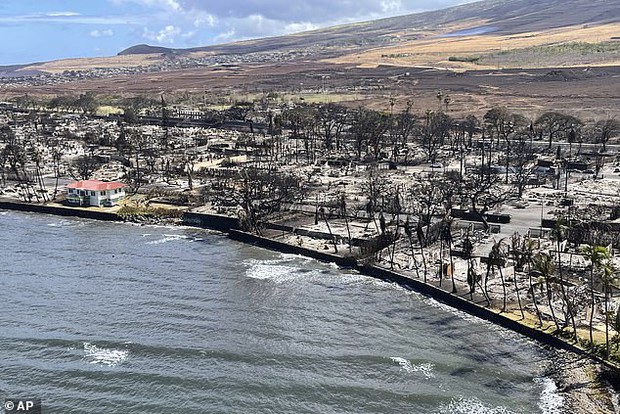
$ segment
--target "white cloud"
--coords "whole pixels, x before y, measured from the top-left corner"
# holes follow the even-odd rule
[[[318,29],[323,27],[441,8],[476,1],[472,0],[295,0],[226,0],[222,1],[208,0],[107,0],[113,4],[122,5],[131,3],[142,7],[144,12],[132,17],[138,19],[142,17],[149,20],[141,25],[145,28],[142,33],[142,38],[161,44],[173,44],[179,42],[188,46],[194,46],[279,35]],[[164,27],[160,30],[152,30],[148,27]]]
[[[178,27],[171,25],[169,25],[157,32],[151,32],[148,28],[144,28],[143,37],[149,40],[157,42],[161,44],[174,44],[177,36],[181,34],[182,30]]]
[[[100,29],[95,29],[90,32],[90,36],[93,37],[97,38],[102,37],[109,37],[114,35],[114,34],[113,30],[109,29],[99,30]]]
[[[150,7],[157,7],[162,8],[167,10],[178,11],[182,11],[182,7],[178,0],[109,0],[114,4],[121,4],[131,2]]]
[[[235,30],[233,29],[223,33],[219,34],[212,39],[214,43],[221,43],[228,42],[234,39],[238,40],[243,39],[238,37]]]
[[[309,22],[301,22],[297,23],[293,23],[287,24],[284,28],[285,32],[288,33],[292,33],[308,31],[318,29],[320,26],[313,24]]]
[[[9,16],[0,16],[0,23],[21,24],[43,23],[66,24],[101,25],[116,25],[139,24],[147,24],[146,18],[139,16],[87,16],[77,13],[70,14],[66,13],[60,14],[56,13],[46,14],[17,15]]]
[[[398,0],[384,0],[380,2],[382,12],[387,14],[391,14],[400,12],[403,8],[402,1]]]
[[[68,11],[60,11],[58,12],[52,12],[44,13],[44,16],[51,17],[69,17],[80,16],[80,13]]]
[[[214,27],[218,22],[218,18],[212,14],[200,11],[191,14],[195,17],[194,18],[193,25],[196,27],[200,27],[206,25],[209,27]]]

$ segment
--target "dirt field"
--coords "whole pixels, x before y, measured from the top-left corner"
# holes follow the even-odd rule
[[[481,70],[458,73],[451,71],[423,68],[388,66],[365,68],[316,62],[301,62],[271,65],[248,65],[233,69],[201,68],[150,74],[121,75],[108,78],[79,81],[56,85],[6,88],[0,89],[0,100],[26,93],[34,95],[75,94],[90,90],[107,96],[120,95],[172,93],[186,91],[201,95],[206,94],[211,100],[276,92],[289,98],[311,96],[313,102],[339,102],[355,107],[361,105],[376,109],[389,110],[389,98],[394,97],[396,101],[395,110],[404,107],[408,99],[412,101],[416,112],[438,109],[437,91],[450,95],[452,101],[448,108],[450,115],[483,114],[494,105],[505,105],[512,111],[534,117],[547,110],[556,110],[576,115],[584,119],[601,119],[620,115],[620,67],[559,69],[498,70]]]

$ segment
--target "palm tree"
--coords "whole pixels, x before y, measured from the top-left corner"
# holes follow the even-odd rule
[[[447,239],[449,251],[450,265],[451,269],[452,291],[453,295],[457,293],[457,288],[455,280],[455,269],[453,257],[453,243],[452,226],[453,218],[448,216],[447,229]]]
[[[516,272],[518,265],[523,259],[523,253],[520,248],[520,244],[521,238],[518,233],[514,233],[511,239],[510,253],[515,261],[515,268],[514,277],[513,277],[518,304],[522,319],[526,318],[525,317],[520,296],[518,283],[517,280],[517,272]]]
[[[471,261],[473,250],[473,244],[470,239],[469,228],[468,228],[463,239],[462,252],[462,256],[467,262],[467,282],[471,291],[469,291],[471,299],[473,299],[473,293],[475,290],[475,286],[476,278],[473,274],[472,268]]]
[[[591,303],[589,323],[589,334],[591,347],[594,347],[593,332],[593,318],[595,307],[595,302],[594,281],[595,273],[602,265],[604,261],[610,258],[610,253],[606,247],[586,245],[582,250],[582,254],[585,259],[590,261],[590,275],[589,286],[591,294],[590,299]]]
[[[568,323],[568,318],[570,318],[573,330],[573,335],[575,342],[577,339],[577,332],[572,303],[568,299],[565,285],[563,279],[562,256],[562,244],[566,238],[566,234],[568,230],[568,226],[565,225],[559,220],[553,230],[553,235],[556,241],[557,245],[558,276],[562,295],[562,299],[566,307],[565,324]]]
[[[545,284],[548,304],[553,320],[556,326],[557,331],[561,331],[555,314],[552,302],[552,296],[551,283],[553,280],[556,268],[553,257],[546,253],[538,253],[534,259],[534,267],[535,271],[540,277]]]
[[[503,304],[502,311],[506,311],[507,293],[506,286],[502,269],[506,259],[507,255],[507,246],[504,238],[499,241],[494,243],[491,249],[488,259],[487,276],[487,280],[489,275],[489,271],[493,273],[496,266],[498,269],[502,285],[503,291]],[[486,289],[486,280],[485,282],[485,291]]]
[[[415,255],[415,251],[413,246],[412,233],[411,225],[410,223],[409,216],[408,214],[405,222],[404,225],[404,230],[409,242],[409,244],[411,251],[412,259],[414,263],[415,267],[416,275],[418,279],[420,278],[419,269],[419,265]]]
[[[350,227],[347,215],[346,198],[344,193],[343,192],[340,196],[339,200],[340,206],[340,211],[341,215],[344,219],[348,237],[348,241],[349,253],[352,253],[352,239],[350,229]]]
[[[442,255],[441,253],[441,259],[440,282],[441,287],[441,278],[444,272],[443,261],[443,256],[444,244],[447,245],[449,257],[450,264],[450,268],[452,273],[451,277],[452,281],[452,293],[457,293],[457,289],[454,277],[454,263],[452,253],[452,246],[453,242],[452,229],[453,218],[447,213],[442,220],[440,233]]]
[[[531,292],[534,308],[539,321],[539,325],[542,326],[542,316],[537,302],[533,279],[532,268],[534,255],[534,251],[538,243],[528,236],[521,238],[519,234],[515,233],[512,237],[512,251],[513,257],[516,261],[516,267],[517,267],[523,270],[527,265],[527,271],[529,282],[529,287],[528,292]],[[516,295],[519,295],[518,290]]]
[[[615,279],[616,274],[617,270],[614,265],[611,259],[607,259],[603,264],[603,272],[604,294],[605,323],[606,356],[608,359],[610,354],[609,331],[609,327],[610,313],[608,308],[609,300],[610,286]]]
[[[423,226],[420,218],[419,217],[416,227],[416,237],[419,245],[420,253],[422,257],[423,268],[424,270],[423,277],[424,283],[427,283],[427,272],[428,270],[425,255],[424,248],[426,241],[423,230]]]

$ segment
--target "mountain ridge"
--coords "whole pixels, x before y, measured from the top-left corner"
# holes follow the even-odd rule
[[[168,48],[160,46],[136,45],[119,52],[119,56],[135,54],[161,53],[166,54],[182,54],[198,52],[207,52],[227,54],[253,53],[322,46],[334,48],[363,48],[376,47],[397,41],[389,36],[399,36],[398,40],[422,36],[441,35],[445,28],[455,25],[464,25],[463,29],[467,29],[467,22],[471,22],[471,28],[484,24],[494,27],[493,34],[507,35],[588,24],[603,24],[620,22],[620,0],[545,0],[541,1],[527,0],[484,0],[478,2],[455,6],[444,9],[323,28],[305,32],[227,43],[188,48]]]

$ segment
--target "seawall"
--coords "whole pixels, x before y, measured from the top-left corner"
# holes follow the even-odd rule
[[[108,221],[124,221],[121,217],[114,213],[91,210],[69,207],[56,206],[41,204],[24,203],[15,201],[0,200],[0,209],[16,210],[18,211],[42,213],[70,217],[75,217],[99,220]]]
[[[359,268],[360,272],[366,275],[401,286],[433,298],[454,308],[501,326],[544,344],[560,349],[566,350],[577,354],[586,356],[613,369],[618,369],[614,365],[556,336],[528,326],[521,323],[491,309],[479,305],[466,299],[405,275],[373,265],[367,265]]]
[[[523,324],[491,309],[479,305],[464,298],[398,272],[382,268],[375,265],[360,265],[355,258],[345,257],[292,245],[238,230],[231,230],[228,235],[231,239],[284,253],[303,255],[325,262],[334,263],[342,267],[352,268],[367,276],[398,285],[405,288],[435,299],[445,304],[523,335],[540,343],[587,357],[603,365],[612,370],[617,371],[618,367],[608,361],[598,357],[579,347],[556,336]]]
[[[183,215],[183,224],[185,225],[225,232],[232,230],[239,229],[239,220],[236,218],[223,215],[205,213],[189,212],[185,212]]]

